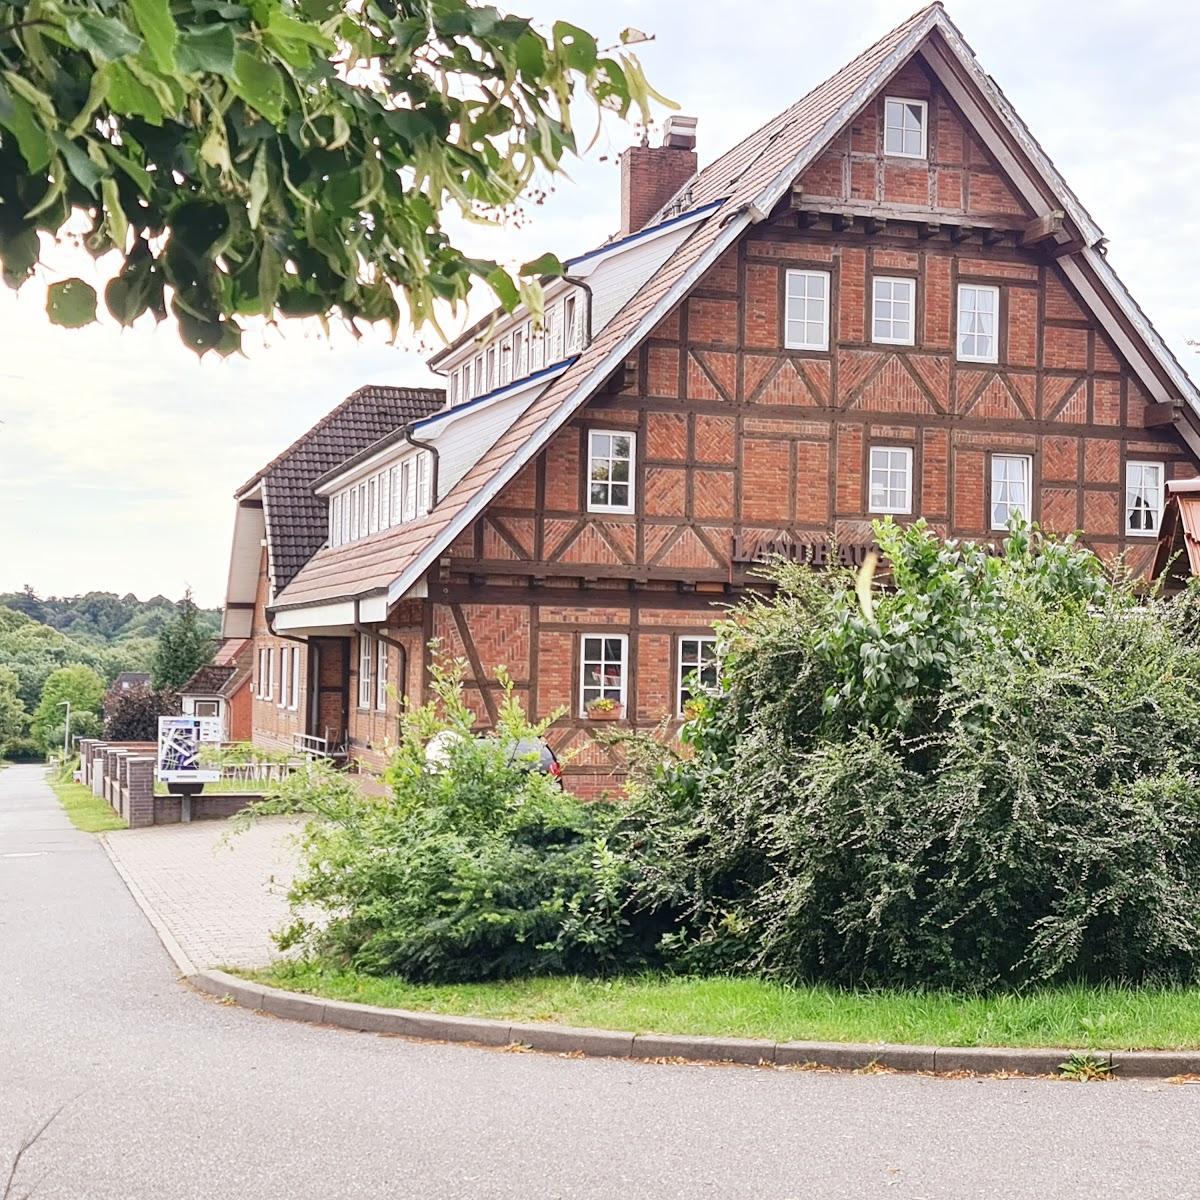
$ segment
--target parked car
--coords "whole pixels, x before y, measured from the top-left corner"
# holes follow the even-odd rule
[[[507,743],[508,761],[519,765],[526,770],[551,776],[561,784],[562,768],[551,746],[543,738],[519,739]],[[433,736],[427,744],[425,754],[427,765],[433,770],[443,770],[449,763],[449,747],[462,736],[450,730],[444,730]]]

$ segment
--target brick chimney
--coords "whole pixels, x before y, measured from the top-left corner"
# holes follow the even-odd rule
[[[696,134],[697,119],[693,117],[672,115],[666,120],[662,146],[654,147],[644,144],[628,148],[621,156],[621,236],[627,235],[642,229],[654,215],[697,171]]]

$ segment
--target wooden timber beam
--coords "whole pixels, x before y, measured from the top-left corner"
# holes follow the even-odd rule
[[[941,231],[942,227],[940,223],[936,222],[920,222],[917,227],[918,237],[924,240],[938,235]]]
[[[984,229],[982,236],[984,246],[992,246],[997,244],[1004,240],[1007,235],[1006,231],[995,229]]]
[[[1051,246],[1046,249],[1048,257],[1055,260],[1076,253],[1084,248],[1084,243],[1079,239],[1073,239],[1068,241]]]
[[[867,216],[864,221],[865,232],[869,235],[874,235],[879,233],[885,229],[887,225],[886,218],[874,216]]]
[[[871,218],[889,222],[902,223],[969,226],[976,230],[993,229],[1022,234],[1029,224],[1028,219],[1022,216],[965,214],[939,211],[925,208],[886,205],[804,195],[799,189],[793,189],[790,202],[791,211],[833,216]]]
[[[1065,233],[1064,225],[1065,215],[1062,210],[1054,210],[1028,223],[1021,233],[1021,247],[1028,248],[1037,246],[1051,239],[1057,239]]]
[[[831,213],[832,228],[838,233],[853,227],[854,215],[852,212],[844,211],[835,211]]]
[[[1143,423],[1145,428],[1159,428],[1173,425],[1182,405],[1177,401],[1167,401],[1167,402],[1147,404],[1144,410]]]
[[[972,225],[954,225],[950,231],[951,240],[956,243],[962,242],[970,237],[974,231]]]

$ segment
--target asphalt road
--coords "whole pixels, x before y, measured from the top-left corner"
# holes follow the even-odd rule
[[[1004,1197],[1185,1196],[1197,1194],[1200,1087],[1138,1082],[1084,1085],[1045,1080],[960,1080],[582,1060],[415,1043],[284,1022],[202,999],[177,981],[173,965],[94,838],[71,829],[36,767],[0,769],[0,1198],[12,1153],[28,1131],[60,1105],[63,1111],[23,1161],[14,1197],[36,1185],[35,1200],[245,1200],[638,1198]]]

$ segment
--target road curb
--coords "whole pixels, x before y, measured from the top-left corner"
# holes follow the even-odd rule
[[[186,975],[191,987],[228,1003],[284,1018],[357,1031],[422,1039],[499,1046],[519,1046],[547,1052],[594,1057],[654,1059],[840,1069],[1019,1075],[1058,1075],[1059,1066],[1078,1051],[1047,1048],[960,1047],[812,1042],[774,1042],[770,1040],[663,1035],[473,1018],[380,1007],[326,999],[256,984],[219,970],[199,970]],[[1116,1078],[1169,1078],[1200,1073],[1200,1052],[1158,1051],[1102,1051],[1090,1054],[1099,1065],[1110,1067]]]

